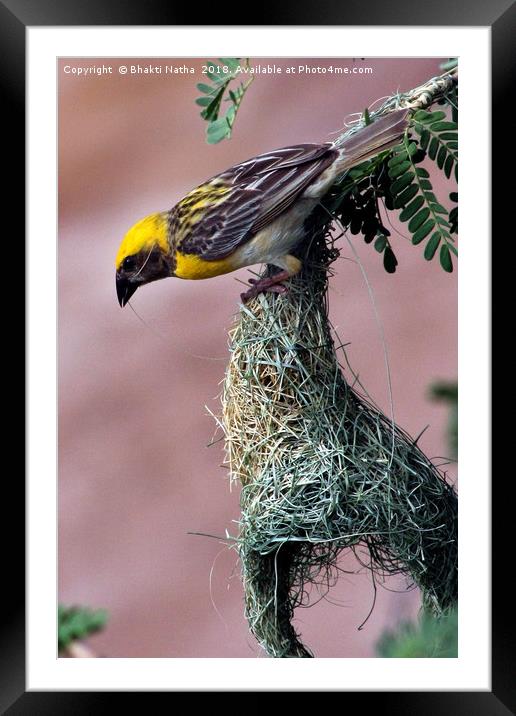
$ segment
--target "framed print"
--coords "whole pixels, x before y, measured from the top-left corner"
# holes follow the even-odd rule
[[[27,615],[24,651],[20,596],[7,637],[17,631],[18,644],[5,642],[13,668],[5,690],[5,708],[57,713],[74,709],[77,696],[92,710],[104,691],[349,691],[384,699],[401,713],[501,713],[513,705],[507,660],[497,634],[496,607],[491,630],[489,475],[489,201],[489,146],[490,60],[493,91],[502,88],[512,10],[491,18],[477,10],[447,20],[443,9],[438,29],[405,9],[403,23],[378,26],[382,10],[371,8],[373,18],[314,17],[308,9],[269,26],[179,25],[168,11],[136,6],[124,17],[108,5],[80,7],[11,2],[3,7],[13,70],[8,90],[14,108],[21,106],[22,67],[26,61],[28,346]],[[417,639],[420,605],[439,618],[456,606],[458,549],[458,651],[402,651],[398,634]],[[451,407],[458,377],[458,466],[449,463]],[[460,197],[461,233],[477,238],[456,250],[457,138],[461,149]],[[460,113],[455,112],[460,79]]]

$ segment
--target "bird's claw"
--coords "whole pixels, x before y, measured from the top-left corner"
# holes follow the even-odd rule
[[[248,279],[251,286],[247,291],[241,294],[241,299],[243,303],[245,303],[263,293],[274,293],[282,295],[288,293],[288,287],[282,283],[273,283],[271,279]]]

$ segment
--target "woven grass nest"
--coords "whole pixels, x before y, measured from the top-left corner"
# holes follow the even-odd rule
[[[421,589],[424,607],[439,616],[457,602],[457,497],[454,489],[408,435],[349,385],[340,366],[328,316],[327,289],[331,265],[337,255],[326,226],[308,231],[305,245],[300,249],[305,261],[302,273],[291,281],[288,295],[261,295],[241,308],[238,321],[230,334],[230,360],[224,381],[222,422],[231,477],[241,482],[241,516],[237,546],[242,566],[246,615],[250,629],[267,654],[273,657],[312,657],[292,625],[295,607],[308,604],[308,586],[313,584],[329,586],[338,578],[337,559],[342,549],[350,549],[377,577],[400,572]]]

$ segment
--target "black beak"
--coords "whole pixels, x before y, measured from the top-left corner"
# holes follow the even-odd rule
[[[116,276],[116,288],[118,300],[121,307],[125,306],[138,287],[138,283],[130,283],[128,279],[118,274]]]

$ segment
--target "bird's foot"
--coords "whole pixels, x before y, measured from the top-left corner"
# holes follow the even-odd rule
[[[251,284],[251,288],[241,294],[241,299],[243,303],[245,303],[255,297],[262,293],[269,292],[271,293],[284,294],[288,292],[288,287],[283,284],[282,282],[291,277],[288,271],[283,271],[269,278],[253,279],[249,279],[249,283]]]

